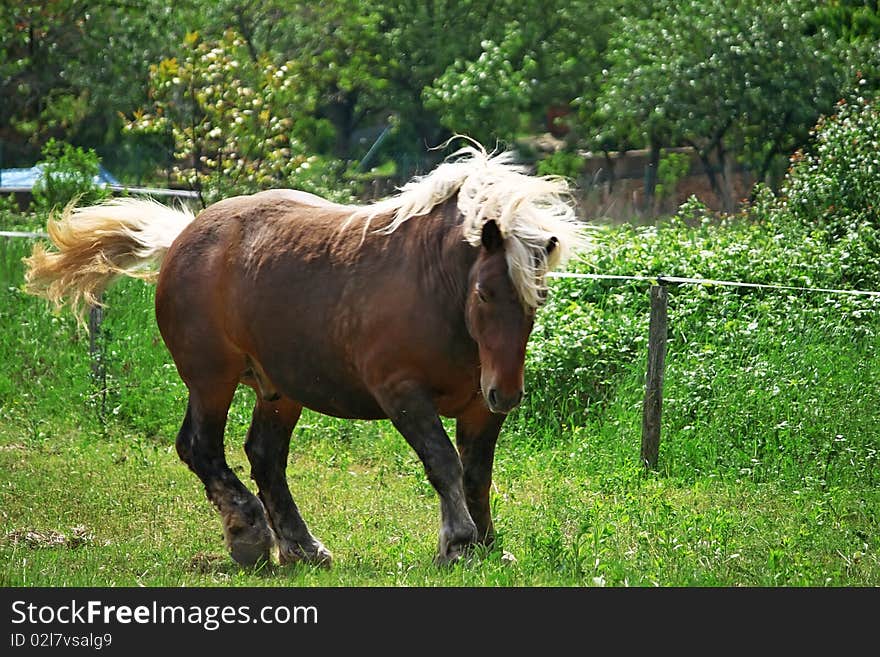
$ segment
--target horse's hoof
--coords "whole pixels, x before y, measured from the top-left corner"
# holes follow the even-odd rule
[[[255,567],[270,562],[271,539],[266,541],[258,540],[255,542],[240,540],[236,540],[229,545],[230,554],[233,560],[243,567]]]
[[[278,551],[279,564],[284,565],[296,563],[305,563],[326,568],[332,567],[332,554],[325,546],[315,539],[312,544],[307,546],[297,543],[289,541],[283,541],[279,542],[279,553]]]
[[[434,561],[436,565],[441,566],[450,565],[458,562],[473,553],[473,549],[476,543],[477,534],[475,526],[456,536],[450,537],[450,533],[442,529],[437,554]]]
[[[242,524],[232,521],[228,524],[224,522],[224,535],[228,550],[233,560],[244,567],[254,567],[269,562],[273,541],[271,531],[264,518],[256,518],[253,524]]]
[[[476,544],[472,543],[461,543],[463,544],[450,545],[445,552],[438,552],[434,560],[434,564],[439,567],[450,566],[460,563],[470,563],[476,552]]]

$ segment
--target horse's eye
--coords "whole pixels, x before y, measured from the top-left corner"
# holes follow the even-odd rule
[[[475,289],[476,292],[480,301],[485,303],[489,300],[488,296],[485,290],[478,284],[476,284]]]

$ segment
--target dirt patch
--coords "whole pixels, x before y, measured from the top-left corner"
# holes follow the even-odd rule
[[[31,549],[60,548],[74,549],[93,543],[94,537],[84,526],[77,526],[71,528],[67,534],[54,530],[19,529],[8,532],[2,541],[14,545],[23,545]]]
[[[227,566],[227,559],[226,555],[211,554],[199,552],[190,559],[189,565],[189,569],[194,572],[201,574],[215,574],[218,572],[223,572]]]
[[[19,443],[13,443],[5,445],[0,445],[0,452],[9,451],[25,450],[28,448],[24,445]]]

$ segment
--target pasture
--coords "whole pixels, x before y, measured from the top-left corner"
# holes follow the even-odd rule
[[[335,555],[331,571],[309,566],[267,567],[257,572],[240,568],[227,555],[218,521],[198,479],[179,460],[173,444],[185,407],[186,393],[155,327],[152,286],[126,280],[109,291],[101,340],[107,387],[102,391],[93,378],[86,335],[68,315],[52,315],[45,302],[23,294],[20,263],[31,243],[19,240],[4,242],[0,320],[0,586],[875,586],[880,584],[880,496],[878,463],[880,416],[880,303],[872,298],[683,286],[671,290],[662,437],[658,471],[645,474],[638,461],[649,298],[644,284],[555,279],[528,346],[525,402],[507,419],[498,444],[491,498],[497,533],[496,548],[447,569],[432,565],[439,519],[437,497],[413,451],[388,422],[345,422],[306,412],[295,430],[288,470],[290,486],[312,530]],[[827,241],[814,231],[762,217],[720,221],[682,216],[648,227],[615,226],[597,229],[594,255],[575,269],[605,273],[687,275],[800,285],[877,289],[877,275],[854,276],[870,264],[852,240]],[[251,390],[240,388],[229,416],[226,456],[243,481],[250,483],[242,445],[254,399]]]

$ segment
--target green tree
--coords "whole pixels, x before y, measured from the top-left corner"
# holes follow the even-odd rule
[[[4,145],[4,159],[11,163],[30,164],[49,138],[99,147],[110,165],[114,150],[119,148],[122,128],[121,112],[131,112],[146,100],[147,64],[167,55],[183,36],[188,15],[192,20],[191,0],[170,4],[160,0],[132,0],[122,3],[81,0],[55,0],[51,2],[23,0],[0,3],[0,99],[0,138]],[[120,156],[113,164],[123,162]]]
[[[536,62],[529,53],[525,53],[518,23],[509,24],[507,32],[499,43],[488,39],[481,43],[482,51],[476,60],[465,61],[460,58],[423,91],[425,107],[437,113],[442,124],[453,131],[469,135],[492,147],[493,139],[512,140],[522,126],[522,114],[527,110],[530,100],[530,80],[536,72]]]
[[[100,167],[100,159],[93,150],[87,150],[50,139],[43,148],[41,164],[41,175],[33,190],[34,205],[42,211],[49,211],[62,207],[75,200],[84,204],[91,204],[109,196],[109,191],[96,182]]]
[[[276,64],[263,54],[253,60],[244,38],[229,30],[218,41],[202,40],[196,32],[187,35],[181,58],[165,59],[150,67],[150,85],[153,106],[146,111],[136,111],[128,128],[134,133],[168,134],[175,145],[173,177],[201,193],[205,204],[227,194],[251,192],[274,186],[292,186],[332,196],[338,174],[336,162],[316,155],[314,145],[330,128],[314,116],[316,100],[311,87],[301,84],[294,62]]]
[[[673,102],[669,94],[669,80],[675,68],[683,68],[680,55],[675,53],[673,48],[676,36],[658,25],[671,7],[652,5],[653,11],[643,10],[635,14],[622,14],[608,45],[606,63],[595,102],[595,109],[586,111],[587,124],[596,130],[587,140],[606,151],[615,146],[620,150],[627,150],[632,146],[645,146],[650,150],[644,197],[644,208],[651,209],[662,147],[674,145],[677,138],[674,122],[668,114],[668,108]],[[585,101],[582,97],[578,102],[583,109]]]
[[[659,0],[648,15],[624,17],[608,48],[610,65],[599,99],[603,117],[611,125],[608,131],[621,140],[636,134],[652,151],[652,169],[656,169],[660,147],[690,143],[700,156],[711,185],[729,212],[734,208],[729,173],[738,156],[765,173],[774,159],[804,139],[818,115],[831,108],[842,86],[842,68],[830,35],[809,22],[812,4],[801,0],[763,3],[753,0]],[[651,203],[654,179],[649,181],[645,202]]]
[[[478,54],[469,58],[458,58],[424,89],[423,96],[426,107],[437,112],[444,126],[454,131],[466,132],[485,141],[499,140],[512,141],[519,131],[541,129],[548,108],[552,106],[570,106],[577,97],[592,97],[599,78],[600,56],[607,44],[612,17],[610,3],[585,3],[568,0],[552,0],[548,2],[497,3],[506,7],[493,16],[494,28],[486,29],[497,37],[482,39]]]

